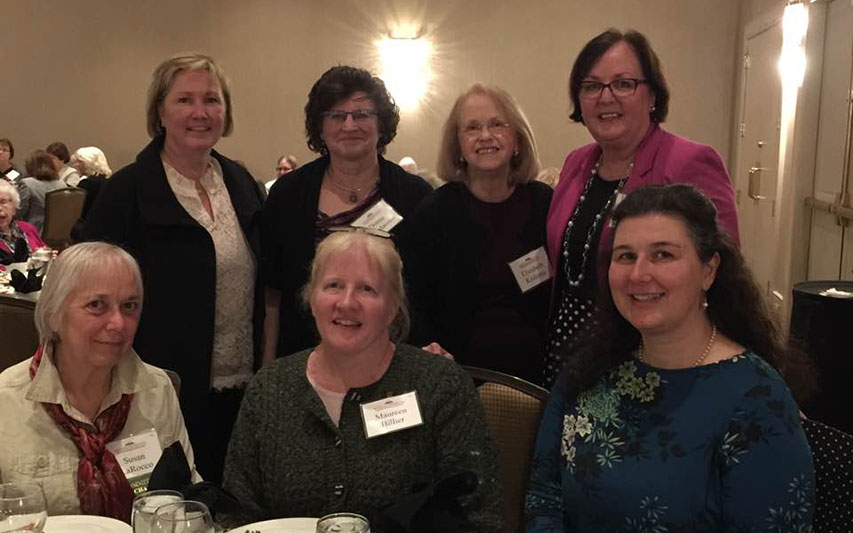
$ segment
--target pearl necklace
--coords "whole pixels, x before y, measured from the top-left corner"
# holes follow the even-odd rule
[[[601,165],[601,159],[599,159],[591,170],[591,174],[580,197],[572,215],[568,221],[563,244],[563,253],[565,264],[565,273],[568,284],[573,287],[578,287],[584,279],[584,274],[589,257],[589,251],[594,247],[592,242],[603,218],[608,212],[611,205],[620,192],[631,173],[634,165],[633,159],[629,164],[624,174],[619,180],[616,188],[601,211],[597,213],[587,233],[583,249],[580,270],[576,278],[572,279],[571,268],[568,259],[569,252],[568,247],[570,234],[581,207],[587,196],[595,177]]]
[[[715,340],[717,332],[717,328],[714,323],[712,326],[712,332],[708,342],[701,354],[692,365],[692,367],[697,367],[702,364],[710,352]],[[641,342],[638,349],[637,357],[641,362],[646,363],[644,356],[644,344]]]

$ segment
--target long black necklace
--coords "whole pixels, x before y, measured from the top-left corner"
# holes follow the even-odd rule
[[[601,211],[597,213],[587,233],[582,252],[582,259],[579,272],[573,280],[570,263],[568,259],[569,251],[568,252],[569,239],[573,226],[581,207],[587,196],[592,183],[599,170],[601,163],[600,158],[592,169],[589,178],[574,210],[567,224],[563,245],[563,253],[565,264],[565,273],[568,284],[573,287],[578,287],[583,281],[587,263],[589,259],[590,251],[593,247],[593,240],[603,219],[607,214],[611,205],[620,192],[631,173],[634,165],[634,161],[630,162],[624,174],[620,179],[616,188]]]

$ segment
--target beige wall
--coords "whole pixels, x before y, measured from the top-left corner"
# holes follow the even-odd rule
[[[217,147],[228,156],[245,161],[258,178],[269,178],[278,153],[293,152],[303,161],[312,158],[304,143],[302,108],[311,85],[327,67],[341,62],[377,69],[373,43],[394,19],[418,18],[436,41],[436,78],[431,99],[418,113],[404,113],[397,139],[387,150],[391,160],[412,154],[422,167],[433,168],[439,131],[454,97],[475,80],[502,85],[516,96],[532,122],[545,166],[560,166],[568,150],[589,140],[583,127],[569,122],[566,84],[571,63],[583,43],[608,26],[635,28],[647,34],[662,59],[673,93],[668,129],[716,147],[727,160],[729,156],[739,20],[744,16],[737,0],[508,0],[497,2],[449,0],[411,1],[345,0],[283,1],[261,0],[148,0],[141,2],[110,0],[2,0],[4,30],[0,35],[3,67],[0,134],[15,141],[19,166],[29,152],[59,138],[72,147],[93,144],[103,147],[115,169],[129,162],[146,141],[143,112],[144,97],[151,72],[158,62],[178,51],[197,50],[216,56],[230,75],[234,95],[235,133]]]

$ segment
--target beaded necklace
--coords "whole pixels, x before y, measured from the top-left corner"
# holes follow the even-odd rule
[[[568,258],[568,250],[569,238],[576,218],[601,165],[601,159],[599,159],[591,170],[591,174],[580,197],[572,215],[568,221],[563,244],[563,254],[566,267],[565,271],[568,284],[573,287],[579,287],[584,278],[584,274],[589,257],[589,252],[593,247],[592,241],[602,220],[607,213],[611,205],[620,192],[631,173],[634,165],[634,161],[630,162],[624,174],[620,179],[616,188],[601,211],[595,217],[587,233],[582,253],[582,260],[577,278],[572,279],[571,268]]]

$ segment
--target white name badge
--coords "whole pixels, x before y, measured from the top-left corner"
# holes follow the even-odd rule
[[[544,247],[540,247],[532,251],[509,263],[509,265],[522,292],[524,293],[538,286],[551,278],[550,264]]]
[[[361,405],[361,411],[364,424],[366,437],[371,438],[421,425],[423,424],[415,390],[401,395],[391,397]]]
[[[366,212],[354,221],[350,226],[388,232],[402,221],[403,217],[396,212],[386,201],[380,200]]]
[[[7,178],[13,181],[17,179],[21,174],[15,170],[10,170],[6,175]]]
[[[148,431],[109,443],[105,446],[114,454],[135,494],[138,494],[146,490],[152,471],[162,455],[162,451],[156,430],[152,428]]]

